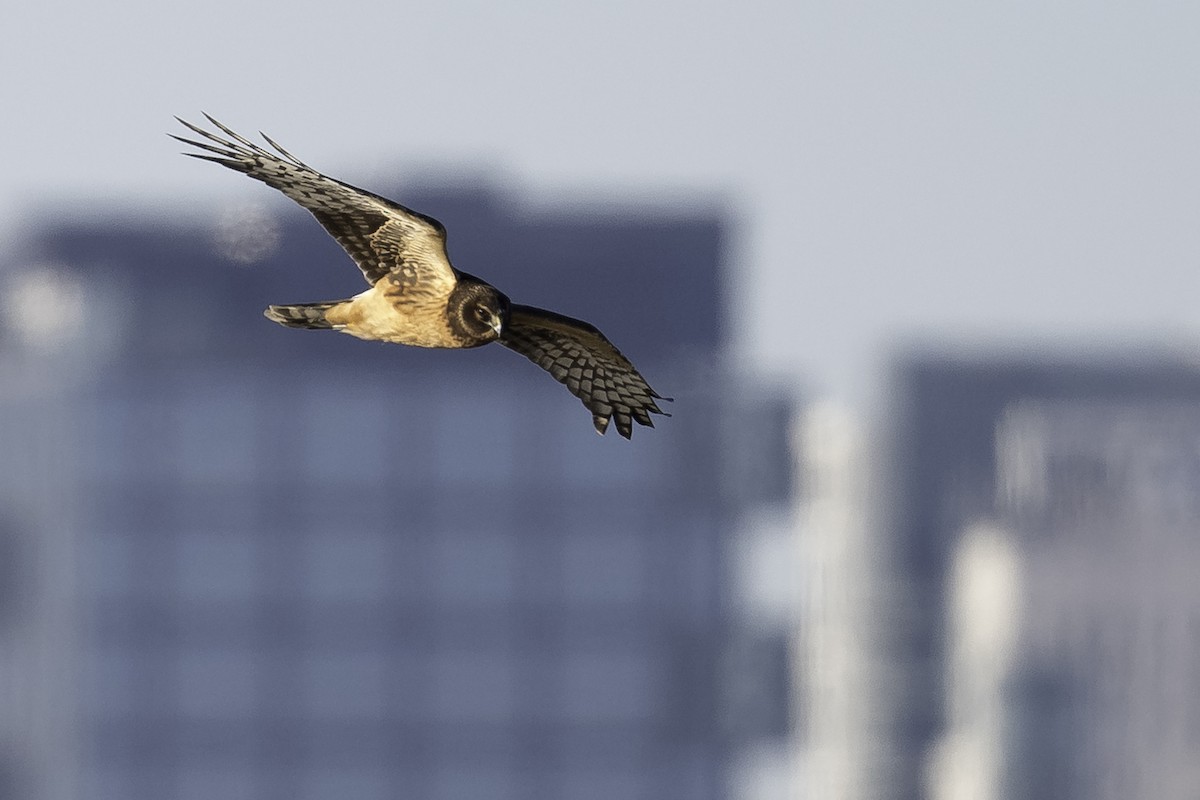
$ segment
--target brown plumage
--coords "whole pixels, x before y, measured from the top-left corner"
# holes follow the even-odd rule
[[[205,115],[227,138],[182,120],[178,121],[207,141],[172,137],[207,152],[186,154],[219,163],[270,185],[308,210],[350,255],[371,287],[353,298],[329,302],[271,306],[264,312],[268,319],[289,327],[337,330],[364,339],[435,348],[470,348],[496,341],[535,362],[568,388],[592,413],[595,429],[603,435],[613,419],[620,435],[630,439],[634,422],[653,427],[651,414],[664,414],[655,401],[663,399],[598,329],[587,323],[537,308],[512,304],[506,296],[487,283],[452,267],[446,251],[446,230],[440,222],[382,197],[325,176],[302,163],[263,133],[274,154]]]

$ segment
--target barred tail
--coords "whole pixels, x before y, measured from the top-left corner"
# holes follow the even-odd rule
[[[332,302],[291,305],[271,305],[264,312],[264,316],[275,322],[288,327],[307,329],[334,329],[341,326],[336,326],[327,319],[326,312],[335,306],[340,305],[342,301]]]

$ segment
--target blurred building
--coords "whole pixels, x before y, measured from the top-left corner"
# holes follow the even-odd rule
[[[1050,799],[1192,798],[1200,781],[1200,641],[1200,438],[1200,368],[1172,357],[1143,354],[1076,361],[914,358],[900,369],[901,396],[895,469],[897,560],[913,610],[904,637],[889,641],[904,668],[895,739],[907,752],[890,797]]]
[[[1146,352],[1070,360],[917,354],[899,362],[887,435],[881,436],[848,412],[816,403],[805,408],[799,428],[799,537],[804,591],[799,613],[797,691],[803,797],[845,800],[1048,800],[1194,797],[1200,773],[1200,561],[1200,367],[1171,355]]]
[[[357,271],[332,240],[303,212],[236,208],[212,225],[182,227],[160,220],[47,222],[0,266],[5,291],[0,349],[0,497],[0,795],[43,800],[74,798],[639,798],[701,800],[729,795],[729,764],[744,747],[785,735],[789,723],[786,630],[747,626],[730,611],[729,563],[734,533],[754,509],[787,502],[793,473],[786,436],[791,402],[724,367],[723,221],[716,213],[608,209],[526,212],[486,190],[407,193],[404,199],[448,223],[452,258],[523,302],[586,318],[605,330],[662,393],[676,396],[675,416],[626,440],[597,437],[582,406],[536,366],[500,347],[441,353],[380,345],[330,333],[285,330],[261,319],[265,303],[333,299],[359,291]]]
[[[899,749],[891,731],[899,695],[888,642],[899,623],[894,600],[895,588],[881,531],[878,463],[867,429],[846,409],[818,402],[803,409],[798,434],[801,483],[796,541],[800,554],[802,592],[797,623],[797,685],[802,797],[844,800],[872,800],[888,797]]]

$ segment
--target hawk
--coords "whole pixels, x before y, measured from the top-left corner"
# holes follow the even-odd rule
[[[597,328],[586,322],[538,308],[516,304],[487,282],[452,267],[446,248],[446,229],[439,221],[380,196],[321,174],[297,159],[265,134],[260,134],[275,153],[246,139],[205,113],[220,135],[175,117],[205,142],[170,134],[176,139],[206,152],[186,155],[216,162],[273,187],[309,211],[356,263],[371,288],[353,297],[329,302],[268,306],[265,317],[287,327],[341,331],[362,339],[433,348],[472,348],[495,341],[535,362],[580,399],[591,414],[596,431],[604,435],[612,419],[620,436],[631,438],[634,421],[653,428],[651,414],[665,414],[655,400],[670,400],[656,393],[632,364]]]

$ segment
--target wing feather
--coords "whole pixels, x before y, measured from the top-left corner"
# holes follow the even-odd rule
[[[653,428],[652,413],[670,416],[658,407],[656,400],[668,400],[655,392],[627,358],[596,328],[588,323],[541,309],[513,304],[510,311],[510,318],[499,340],[501,344],[528,358],[548,372],[584,403],[593,416],[593,424],[599,434],[605,433],[611,420],[615,420],[618,433],[625,438],[631,438],[634,421]]]
[[[437,294],[449,293],[458,278],[446,254],[446,231],[440,222],[373,193],[323,175],[302,162],[263,133],[263,139],[278,152],[273,153],[235,132],[206,113],[205,118],[225,136],[219,135],[177,117],[178,122],[207,141],[171,136],[204,152],[186,155],[215,162],[245,174],[276,189],[309,211],[348,253],[371,285],[387,277],[401,292],[410,289]]]

